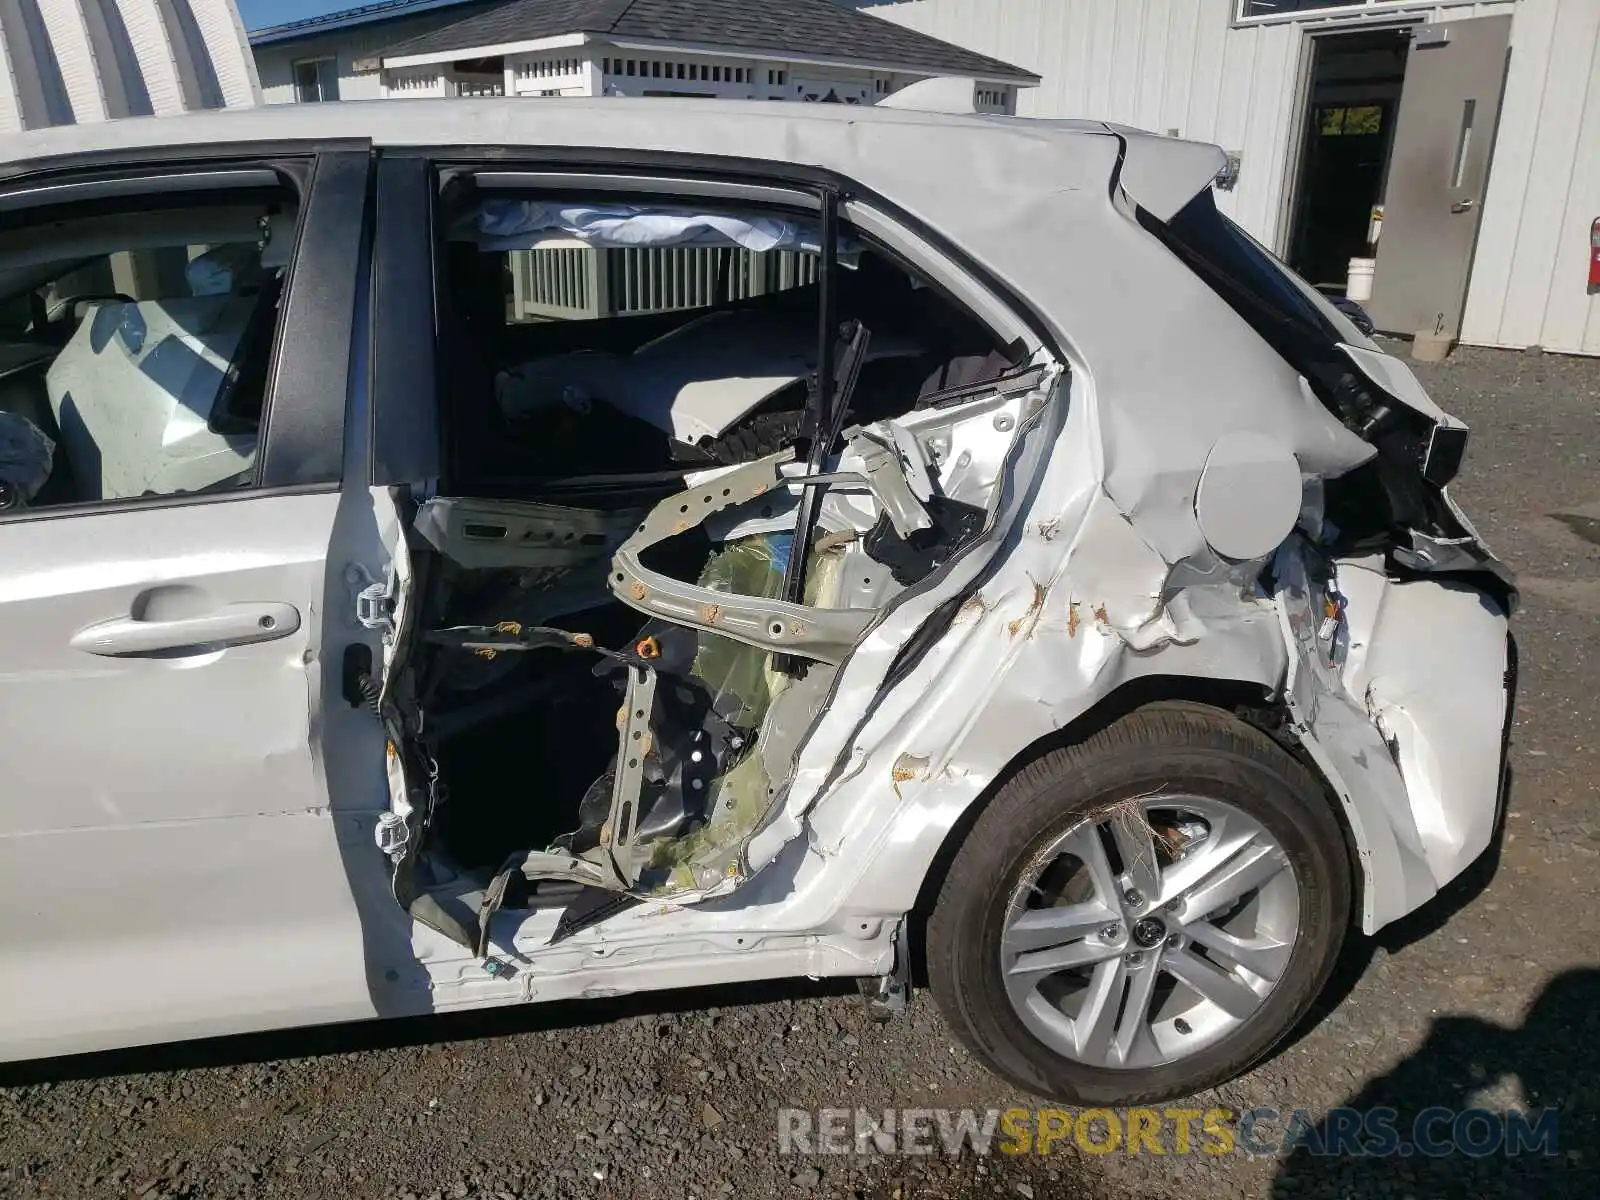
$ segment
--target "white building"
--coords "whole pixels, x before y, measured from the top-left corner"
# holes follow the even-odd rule
[[[1589,265],[1600,245],[1600,0],[847,0],[859,9],[1032,69],[1043,82],[1018,98],[1021,115],[1093,117],[1215,142],[1239,156],[1237,184],[1218,202],[1256,237],[1324,283],[1338,284],[1338,264],[1363,248],[1370,205],[1385,202],[1372,307],[1381,324],[1405,330],[1439,321],[1469,343],[1600,354],[1600,298],[1589,290]]]
[[[251,31],[249,37],[266,103],[372,99],[382,96],[378,52],[390,45],[440,28],[488,6],[468,0],[383,0],[379,2]]]
[[[260,100],[254,67],[233,0],[0,0],[0,133],[131,116],[164,115],[193,110],[252,105]]]
[[[993,112],[1015,112],[1018,90],[1038,84],[1038,77],[1012,65],[824,0],[634,0],[627,4],[606,0],[393,0],[251,33],[265,99],[269,102],[428,96],[680,95],[869,103],[915,80],[956,73],[977,79],[976,101]]]

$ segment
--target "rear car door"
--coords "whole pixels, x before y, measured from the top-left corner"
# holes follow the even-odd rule
[[[274,155],[201,150],[192,160],[121,161],[13,174],[0,182],[0,409],[11,457],[0,464],[0,802],[0,975],[11,982],[0,997],[1,1057],[23,1057],[373,1013],[361,901],[367,873],[384,885],[365,812],[382,806],[382,736],[338,697],[338,653],[356,637],[349,587],[358,543],[374,558],[371,502],[363,485],[343,497],[345,411],[358,338],[371,152],[363,143]]]

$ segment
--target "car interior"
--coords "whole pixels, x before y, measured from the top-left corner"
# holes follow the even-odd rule
[[[439,494],[418,513],[411,550],[421,603],[400,694],[414,710],[420,764],[435,781],[418,888],[471,893],[496,875],[508,907],[567,899],[572,884],[520,869],[529,853],[615,863],[606,888],[637,894],[692,885],[722,875],[776,798],[800,743],[826,698],[837,664],[667,619],[607,588],[613,558],[698,485],[717,509],[683,518],[639,550],[641,563],[706,595],[795,599],[820,609],[859,609],[863,620],[929,575],[982,529],[1000,468],[1040,372],[946,294],[889,252],[842,226],[836,248],[828,348],[839,407],[827,432],[817,427],[822,277],[816,215],[571,196],[521,199],[467,191],[445,207],[439,298],[448,461]],[[782,482],[739,503],[736,481],[774,456],[798,458],[784,471],[838,476],[815,490],[814,531],[802,537],[807,487]],[[803,545],[803,570],[789,563]]]
[[[268,193],[199,207],[153,204],[135,213],[86,204],[56,207],[48,220],[16,223],[0,235],[0,459],[1,505],[33,508],[228,488],[249,481],[254,460],[275,325],[295,229],[296,207],[288,195]]]

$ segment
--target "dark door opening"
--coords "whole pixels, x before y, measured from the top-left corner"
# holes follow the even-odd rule
[[[1369,256],[1369,226],[1373,207],[1383,200],[1410,45],[1408,29],[1383,29],[1324,35],[1314,38],[1305,127],[1296,193],[1296,208],[1289,241],[1289,265],[1321,290],[1343,295],[1350,258]]]

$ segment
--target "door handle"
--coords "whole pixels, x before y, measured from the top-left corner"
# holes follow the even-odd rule
[[[83,628],[70,639],[71,648],[102,656],[119,657],[154,655],[172,651],[199,653],[227,647],[277,639],[293,634],[300,626],[300,613],[293,605],[279,602],[228,604],[202,616],[165,620],[144,620],[130,615],[107,620]]]
[[[1467,198],[1451,204],[1450,209],[1451,213],[1464,213],[1473,209],[1476,204],[1476,200],[1472,198]]]

